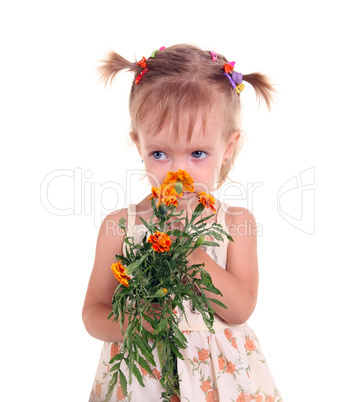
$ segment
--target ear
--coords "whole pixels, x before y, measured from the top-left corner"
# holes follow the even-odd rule
[[[138,152],[139,152],[140,156],[142,156],[141,153],[140,145],[138,135],[134,132],[130,132],[129,134],[131,139],[134,143],[137,148]]]
[[[240,134],[240,130],[236,130],[234,131],[233,131],[229,138],[228,138],[226,142],[226,146],[224,155],[223,160],[228,159],[229,161],[235,149],[241,133]]]

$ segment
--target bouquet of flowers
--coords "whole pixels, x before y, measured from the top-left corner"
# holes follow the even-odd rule
[[[112,311],[108,317],[119,323],[124,337],[123,341],[118,353],[111,360],[111,377],[106,401],[110,398],[119,378],[123,394],[127,396],[127,384],[132,382],[133,374],[143,387],[145,382],[138,366],[155,378],[159,379],[164,391],[161,395],[164,401],[170,401],[174,395],[179,396],[179,380],[177,370],[177,358],[184,359],[179,350],[187,347],[187,340],[178,327],[177,307],[187,320],[183,300],[190,300],[192,308],[200,312],[208,329],[213,333],[214,311],[210,301],[227,308],[220,301],[206,296],[205,291],[220,295],[220,291],[214,287],[210,276],[204,268],[204,263],[188,266],[188,256],[199,246],[219,246],[218,242],[206,241],[206,236],[211,236],[217,240],[223,241],[223,234],[232,241],[231,237],[223,230],[221,224],[213,223],[208,226],[206,222],[212,215],[201,218],[202,211],[208,207],[215,214],[214,198],[204,192],[197,193],[198,203],[190,217],[182,211],[175,211],[184,192],[194,192],[193,179],[183,169],[176,172],[169,172],[163,184],[156,188],[152,187],[151,205],[153,212],[149,222],[140,218],[147,230],[141,243],[135,245],[133,237],[128,237],[126,231],[126,220],[122,217],[118,226],[125,232],[125,255],[116,255],[118,262],[111,267],[115,276],[119,282],[112,300]],[[152,367],[157,367],[152,351],[156,348],[162,373],[157,377]],[[147,321],[154,331],[149,331],[143,327],[143,321]],[[128,381],[121,367],[123,361],[127,366]],[[129,324],[123,332],[123,324],[127,319]],[[170,229],[177,225],[184,230]]]

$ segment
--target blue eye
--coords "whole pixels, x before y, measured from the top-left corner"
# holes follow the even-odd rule
[[[203,151],[194,151],[192,154],[194,158],[201,159],[205,158],[208,155]]]
[[[160,160],[162,159],[166,159],[166,154],[165,156],[164,152],[160,151],[154,151],[156,152],[152,152],[152,154],[150,155],[152,155],[154,159]]]

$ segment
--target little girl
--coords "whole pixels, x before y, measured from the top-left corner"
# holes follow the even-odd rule
[[[234,70],[235,63],[214,52],[202,50],[190,45],[178,45],[154,51],[149,58],[132,63],[112,51],[99,69],[105,84],[112,80],[118,72],[127,69],[134,73],[129,105],[132,123],[131,137],[143,161],[150,184],[156,187],[161,184],[169,171],[186,170],[194,180],[195,193],[219,188],[225,180],[242,145],[240,122],[240,98],[248,83],[253,87],[258,98],[262,98],[269,107],[274,90],[265,76],[258,73],[244,75]],[[208,221],[220,223],[233,238],[234,242],[229,242],[226,237],[219,247],[210,246],[196,249],[190,256],[189,264],[204,263],[215,286],[223,294],[218,298],[228,307],[225,309],[214,303],[215,315],[214,334],[208,331],[199,312],[195,313],[186,300],[185,305],[188,321],[181,315],[179,326],[188,340],[188,348],[181,350],[184,360],[178,358],[178,371],[180,378],[180,401],[198,402],[205,401],[239,402],[252,400],[269,402],[282,400],[261,350],[257,337],[247,323],[256,305],[258,286],[257,236],[256,221],[251,212],[244,208],[231,206],[216,200],[216,212]],[[127,219],[129,236],[133,236],[136,242],[141,241],[146,229],[139,218],[149,220],[152,213],[149,194],[137,204],[111,213],[104,219],[98,235],[95,260],[83,308],[83,319],[86,329],[93,337],[105,341],[89,401],[104,401],[110,378],[109,360],[118,353],[123,338],[119,325],[107,319],[117,281],[111,271],[111,265],[116,262],[115,254],[123,254],[123,234],[117,229],[120,218]],[[141,387],[134,376],[125,396],[118,381],[111,401],[158,402],[163,390],[158,380],[162,367],[153,367],[154,378],[141,368],[145,387]],[[184,210],[190,215],[197,203],[194,193],[185,192],[177,210]],[[144,326],[151,331],[149,323],[145,321]],[[179,401],[175,395],[172,400]]]

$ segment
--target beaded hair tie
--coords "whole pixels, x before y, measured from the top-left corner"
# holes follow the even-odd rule
[[[233,70],[236,63],[233,60],[232,62],[228,62],[224,64],[223,68],[224,72],[224,74],[229,80],[232,86],[236,91],[239,95],[244,89],[244,84],[242,84],[243,78],[242,74]],[[218,57],[216,53],[211,51],[209,52],[211,56],[213,61],[216,62]],[[232,73],[231,75],[229,74]]]
[[[242,83],[243,79],[243,75],[241,73],[234,71],[234,67],[236,63],[233,60],[232,62],[228,62],[224,64],[223,68],[224,70],[224,74],[229,80],[233,88],[237,90],[236,91],[239,95],[244,89],[244,84]]]
[[[146,62],[147,61],[145,57],[143,57],[140,61],[136,63],[136,64],[141,66],[143,69],[139,74],[135,80],[135,84],[138,85],[140,82],[143,76],[148,70]],[[160,51],[165,49],[165,47],[163,46],[156,50],[151,54],[150,58],[155,58],[156,54]]]

